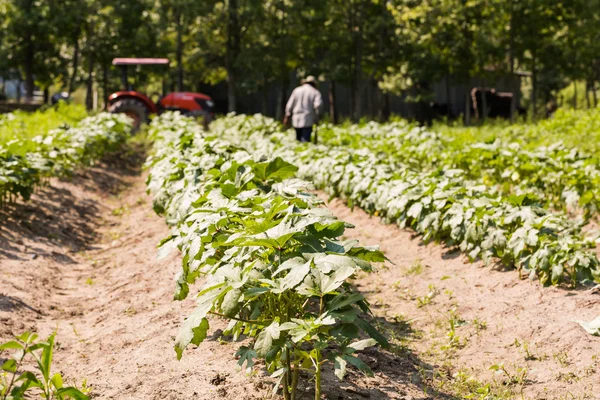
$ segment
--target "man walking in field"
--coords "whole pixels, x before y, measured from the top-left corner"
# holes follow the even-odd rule
[[[296,140],[303,142],[310,142],[313,126],[317,123],[322,103],[322,95],[316,87],[316,81],[313,76],[309,76],[301,82],[302,84],[293,91],[287,103],[284,121],[284,125],[288,125],[291,116],[291,122],[296,131]]]

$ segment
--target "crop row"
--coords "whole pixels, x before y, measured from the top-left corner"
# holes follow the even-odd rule
[[[490,187],[494,187],[506,195],[526,195],[549,208],[574,212],[584,211],[586,217],[598,215],[600,211],[600,159],[579,149],[566,146],[559,142],[549,146],[540,146],[525,150],[521,139],[514,136],[519,132],[508,129],[498,132],[493,141],[457,144],[455,138],[415,126],[402,121],[385,124],[371,123],[365,125],[342,128],[328,125],[321,128],[321,138],[329,145],[342,145],[357,148],[367,148],[373,152],[384,152],[393,160],[422,169],[461,169],[467,178]]]
[[[124,142],[131,127],[131,120],[125,115],[102,113],[82,120],[76,127],[65,127],[53,130],[29,139],[15,139],[0,147],[0,208],[4,203],[12,201],[19,196],[27,201],[36,187],[43,184],[46,179],[71,173],[75,167],[92,162]],[[17,149],[22,145],[31,148],[23,155],[18,154],[10,149]]]
[[[567,278],[574,284],[579,281],[591,281],[598,278],[599,260],[589,249],[591,244],[582,238],[579,227],[564,215],[551,212],[530,202],[527,195],[505,197],[495,190],[469,178],[464,170],[444,168],[422,170],[410,164],[404,164],[382,152],[374,152],[367,148],[355,149],[350,146],[298,145],[288,133],[282,133],[279,124],[266,117],[231,116],[215,122],[212,126],[213,133],[245,148],[256,157],[275,154],[299,166],[299,176],[310,181],[333,196],[340,197],[370,213],[382,216],[388,222],[411,227],[423,235],[425,241],[435,240],[458,246],[472,259],[480,257],[487,262],[499,260],[505,265],[518,268],[521,273],[540,280],[544,284],[557,284]]]
[[[362,247],[355,241],[340,241],[345,229],[351,226],[332,215],[317,197],[308,193],[311,185],[295,177],[298,168],[279,157],[257,157],[223,138],[202,131],[195,122],[179,115],[166,113],[153,121],[150,134],[154,142],[155,153],[147,162],[151,167],[148,183],[155,211],[165,217],[174,232],[158,247],[161,258],[177,247],[182,253],[182,267],[176,279],[175,298],[180,300],[188,296],[191,286],[200,277],[203,282],[197,294],[197,308],[185,320],[176,339],[175,349],[179,358],[190,343],[198,345],[206,338],[209,327],[209,313],[230,320],[225,332],[236,339],[243,335],[254,339],[253,344],[238,348],[239,364],[250,370],[256,357],[265,359],[269,373],[278,378],[285,398],[294,398],[301,371],[311,371],[315,377],[315,398],[320,398],[321,366],[327,360],[333,362],[336,374],[341,380],[349,363],[369,375],[370,369],[354,353],[376,343],[387,345],[386,340],[361,316],[369,311],[368,304],[361,294],[354,291],[349,280],[360,271],[372,272],[371,262],[382,262],[385,256],[376,248]]]

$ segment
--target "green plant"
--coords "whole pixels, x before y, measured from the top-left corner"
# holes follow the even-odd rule
[[[517,367],[515,372],[511,373],[505,366],[503,362],[490,366],[490,370],[492,370],[502,374],[506,377],[507,383],[512,385],[517,384],[523,386],[526,382],[528,373],[528,369],[524,367]]]
[[[406,274],[411,275],[417,275],[421,274],[424,270],[424,266],[420,260],[415,260],[411,265],[408,269],[407,268]]]
[[[483,320],[484,319],[475,318],[472,322],[472,323],[475,328],[476,335],[482,331],[487,329],[487,321]]]
[[[82,120],[74,127],[65,126],[45,132],[40,132],[33,137],[25,139],[18,137],[6,143],[0,145],[0,208],[6,203],[12,202],[19,197],[28,201],[36,188],[45,184],[50,177],[69,175],[77,166],[93,163],[107,152],[120,146],[125,141],[131,126],[131,120],[126,116],[119,114],[102,113]],[[21,153],[22,148],[27,148],[27,152]]]
[[[442,348],[444,350],[454,349],[458,349],[462,348],[466,346],[466,340],[460,337],[456,332],[457,327],[465,325],[466,321],[462,319],[458,316],[456,308],[450,310],[448,319],[449,329],[446,335],[448,340],[447,344],[443,345]]]
[[[425,241],[437,240],[459,248],[472,260],[481,257],[487,264],[498,258],[506,266],[517,268],[521,276],[525,275],[546,285],[555,284],[568,280],[574,285],[581,281],[588,282],[599,278],[600,261],[590,250],[592,243],[581,235],[581,227],[565,215],[552,212],[540,206],[540,198],[547,198],[544,193],[532,191],[527,184],[507,193],[499,187],[469,176],[470,165],[459,167],[444,162],[445,153],[428,168],[420,159],[416,162],[388,155],[380,148],[393,148],[396,140],[436,158],[438,152],[424,146],[422,141],[438,140],[435,133],[413,129],[409,126],[368,124],[364,127],[330,128],[342,136],[350,136],[353,140],[340,142],[326,140],[324,145],[316,146],[295,143],[286,133],[280,132],[279,125],[274,121],[264,117],[234,116],[215,121],[211,129],[232,143],[241,143],[246,151],[258,157],[275,153],[284,155],[286,161],[303,165],[298,174],[335,197],[347,200],[350,206],[358,206],[372,214],[381,215],[386,222],[395,222],[402,227],[410,227],[422,234]],[[563,154],[564,165],[578,173],[587,174],[587,163],[571,163],[574,152],[570,150],[556,150]],[[346,143],[364,143],[373,141],[374,146],[354,146]],[[481,154],[486,144],[473,148],[473,154]],[[567,194],[569,187],[559,184],[560,192]],[[458,152],[447,157],[462,157],[462,153]],[[542,159],[552,159],[552,155],[545,154]],[[495,151],[502,153],[504,147],[500,146]],[[572,178],[565,178],[565,182],[571,182]],[[598,187],[587,183],[583,186]]]
[[[553,358],[563,367],[568,367],[571,363],[571,361],[567,352],[565,351],[561,351],[553,354]]]
[[[428,293],[424,296],[420,297],[417,297],[417,306],[420,308],[425,306],[431,303],[431,302],[439,293],[439,289],[438,289],[434,286],[436,285],[430,284]]]
[[[0,350],[15,350],[14,355],[2,364],[3,373],[0,377],[0,396],[1,400],[21,399],[34,393],[37,389],[41,398],[49,400],[61,400],[70,398],[78,400],[87,400],[89,397],[74,387],[64,387],[62,376],[58,373],[52,374],[51,370],[54,348],[55,334],[50,335],[46,341],[38,341],[38,334],[26,332],[11,340],[0,345]],[[36,372],[27,371],[23,372],[20,371],[27,356],[34,359],[37,368]]]
[[[327,361],[333,364],[336,376],[343,379],[348,363],[368,375],[371,369],[355,353],[377,343],[387,347],[389,342],[362,316],[370,311],[366,299],[351,287],[349,280],[360,271],[372,272],[371,262],[382,262],[386,259],[377,248],[358,246],[357,241],[339,240],[346,229],[352,226],[334,217],[316,196],[309,194],[310,185],[294,177],[298,168],[279,158],[254,159],[250,154],[226,142],[220,137],[209,137],[184,118],[167,114],[153,122],[151,134],[155,139],[156,154],[148,161],[152,165],[148,183],[149,190],[154,196],[154,210],[165,216],[175,233],[162,241],[158,249],[161,257],[176,247],[183,253],[182,268],[177,278],[176,299],[181,300],[188,296],[191,284],[201,276],[206,280],[197,296],[197,308],[184,322],[176,339],[175,349],[179,359],[190,342],[197,345],[206,338],[209,327],[209,314],[230,320],[226,332],[236,339],[243,334],[254,338],[253,345],[240,347],[236,354],[240,365],[250,372],[256,358],[264,359],[270,375],[278,379],[285,399],[295,398],[301,371],[314,374],[315,399],[320,399],[322,367]]]

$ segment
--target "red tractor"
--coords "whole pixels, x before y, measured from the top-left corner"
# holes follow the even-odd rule
[[[156,103],[147,96],[142,93],[136,91],[129,85],[127,71],[128,66],[133,65],[168,65],[170,60],[163,58],[115,58],[111,64],[121,67],[122,74],[121,79],[124,90],[111,94],[108,98],[108,111],[114,113],[124,113],[129,116],[134,120],[134,130],[137,130],[142,123],[147,122],[151,114],[159,114],[165,111],[179,111],[183,114],[202,118],[206,126],[214,117],[214,103],[210,97],[201,93],[183,92],[176,92],[165,95],[160,95],[156,94],[157,98]]]

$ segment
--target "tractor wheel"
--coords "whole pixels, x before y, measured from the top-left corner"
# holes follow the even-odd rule
[[[143,103],[138,100],[130,98],[126,98],[124,99],[118,100],[110,105],[108,111],[112,113],[123,113],[133,119],[134,123],[132,129],[132,134],[138,131],[142,123],[148,123],[148,111],[146,107]]]

